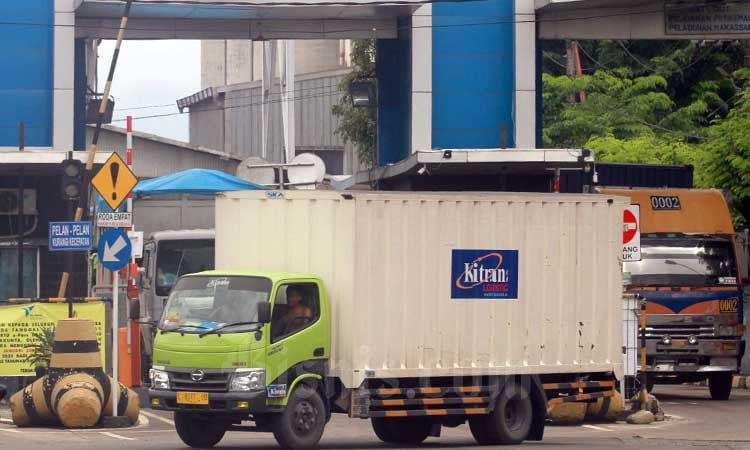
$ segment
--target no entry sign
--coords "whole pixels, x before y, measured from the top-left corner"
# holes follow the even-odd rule
[[[623,231],[623,261],[641,261],[640,231],[640,222],[639,205],[630,205],[624,210]]]

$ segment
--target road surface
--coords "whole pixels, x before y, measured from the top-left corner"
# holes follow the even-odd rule
[[[566,427],[548,427],[544,441],[540,443],[531,443],[503,448],[544,449],[570,448],[575,449],[657,448],[661,450],[695,448],[750,449],[750,391],[736,390],[728,402],[709,401],[707,388],[694,386],[657,386],[656,393],[669,417],[667,421],[644,426],[620,424],[594,424]],[[96,449],[161,450],[186,449],[173,430],[171,414],[147,410],[143,411],[141,423],[134,428],[122,429],[74,431],[36,428],[18,429],[8,422],[8,411],[4,410],[0,419],[0,448],[12,450],[73,450]],[[368,421],[334,415],[321,442],[320,448],[333,450],[399,448],[381,443],[372,432]],[[444,428],[441,438],[429,438],[422,447],[429,449],[446,449],[455,450],[476,448],[467,426],[452,429]],[[271,434],[229,432],[217,448],[222,449],[266,449],[277,447]]]

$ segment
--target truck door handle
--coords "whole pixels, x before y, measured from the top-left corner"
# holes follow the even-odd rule
[[[324,356],[325,350],[323,347],[319,347],[314,350],[313,355],[315,357],[320,357]]]

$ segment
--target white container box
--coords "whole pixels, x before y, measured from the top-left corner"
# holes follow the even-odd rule
[[[615,372],[622,375],[622,283],[621,260],[623,210],[630,201],[621,197],[595,195],[475,193],[282,191],[243,191],[218,195],[216,206],[216,269],[256,269],[301,272],[321,276],[329,293],[332,313],[331,375],[339,377],[348,388],[357,387],[366,378]]]

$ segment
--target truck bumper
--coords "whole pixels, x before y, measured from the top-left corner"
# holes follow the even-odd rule
[[[209,400],[208,405],[194,405],[178,404],[176,399],[177,395],[177,391],[172,391],[149,389],[149,404],[152,409],[170,411],[192,412],[199,413],[203,412],[208,413],[225,413],[234,415],[275,412],[275,408],[267,406],[267,395],[265,391],[248,393],[240,392],[209,393]]]
[[[657,373],[699,373],[722,372],[737,372],[739,365],[739,361],[744,350],[744,342],[737,339],[713,339],[709,340],[702,340],[694,345],[688,345],[682,342],[670,345],[666,345],[657,340],[647,340],[647,371]]]

